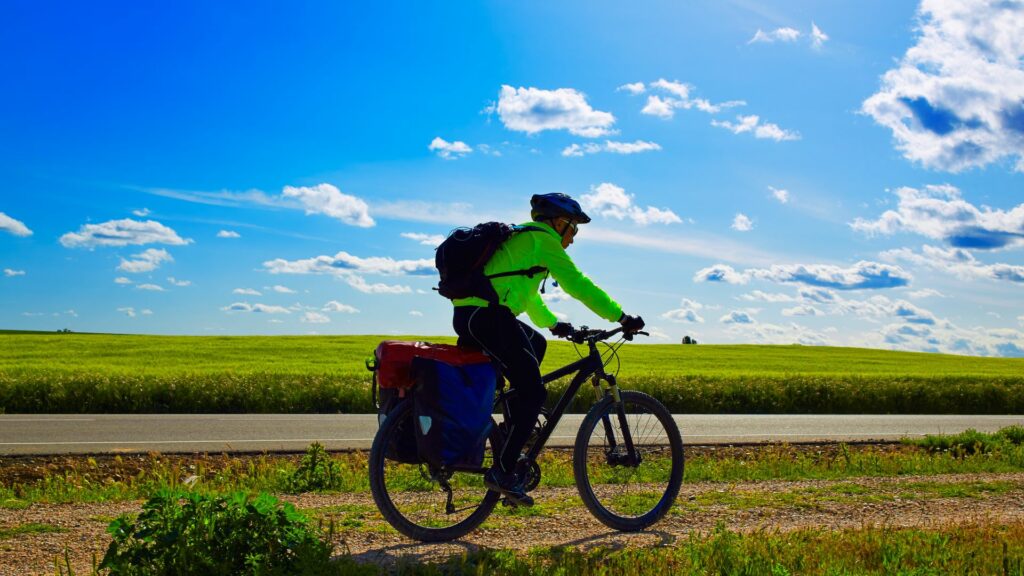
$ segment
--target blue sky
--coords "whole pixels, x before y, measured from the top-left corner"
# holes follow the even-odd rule
[[[1010,356],[1024,356],[1024,204],[1019,200],[1024,169],[1024,5],[1013,2],[735,2],[373,3],[178,3],[166,5],[6,2],[0,13],[0,214],[0,324],[3,328],[168,334],[450,334],[450,304],[431,290],[433,245],[452,228],[490,219],[525,221],[530,194],[561,191],[580,199],[594,218],[570,249],[579,266],[631,313],[644,315],[658,342],[676,342],[686,334],[706,343],[803,343]],[[578,325],[602,322],[556,289],[547,295],[551,309]]]

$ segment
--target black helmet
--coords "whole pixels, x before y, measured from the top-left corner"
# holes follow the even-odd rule
[[[531,216],[536,220],[543,220],[564,217],[579,223],[589,223],[592,219],[584,213],[579,203],[565,193],[550,193],[545,194],[533,195],[531,199]]]

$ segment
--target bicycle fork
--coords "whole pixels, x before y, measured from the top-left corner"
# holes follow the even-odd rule
[[[616,437],[614,426],[608,413],[602,414],[602,421],[608,446],[606,454],[609,465],[618,465],[636,467],[641,463],[642,459],[634,444],[622,401],[620,391],[614,374],[601,376],[595,375],[592,380],[599,401],[603,395],[612,397],[616,416],[618,421],[621,435],[621,441],[625,448],[625,455],[618,449],[619,441]],[[600,383],[603,378],[609,385],[602,391]]]

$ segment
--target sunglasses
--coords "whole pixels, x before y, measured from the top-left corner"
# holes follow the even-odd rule
[[[571,229],[574,235],[577,233],[578,229],[578,224],[575,222],[571,220],[566,219],[562,219],[571,227]]]

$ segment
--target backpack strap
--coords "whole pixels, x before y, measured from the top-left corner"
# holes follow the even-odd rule
[[[488,275],[484,277],[488,279],[503,277],[522,275],[532,278],[535,275],[548,272],[547,268],[539,265],[526,269],[510,271]],[[534,226],[513,226],[513,233],[526,232],[544,232],[544,229]]]

